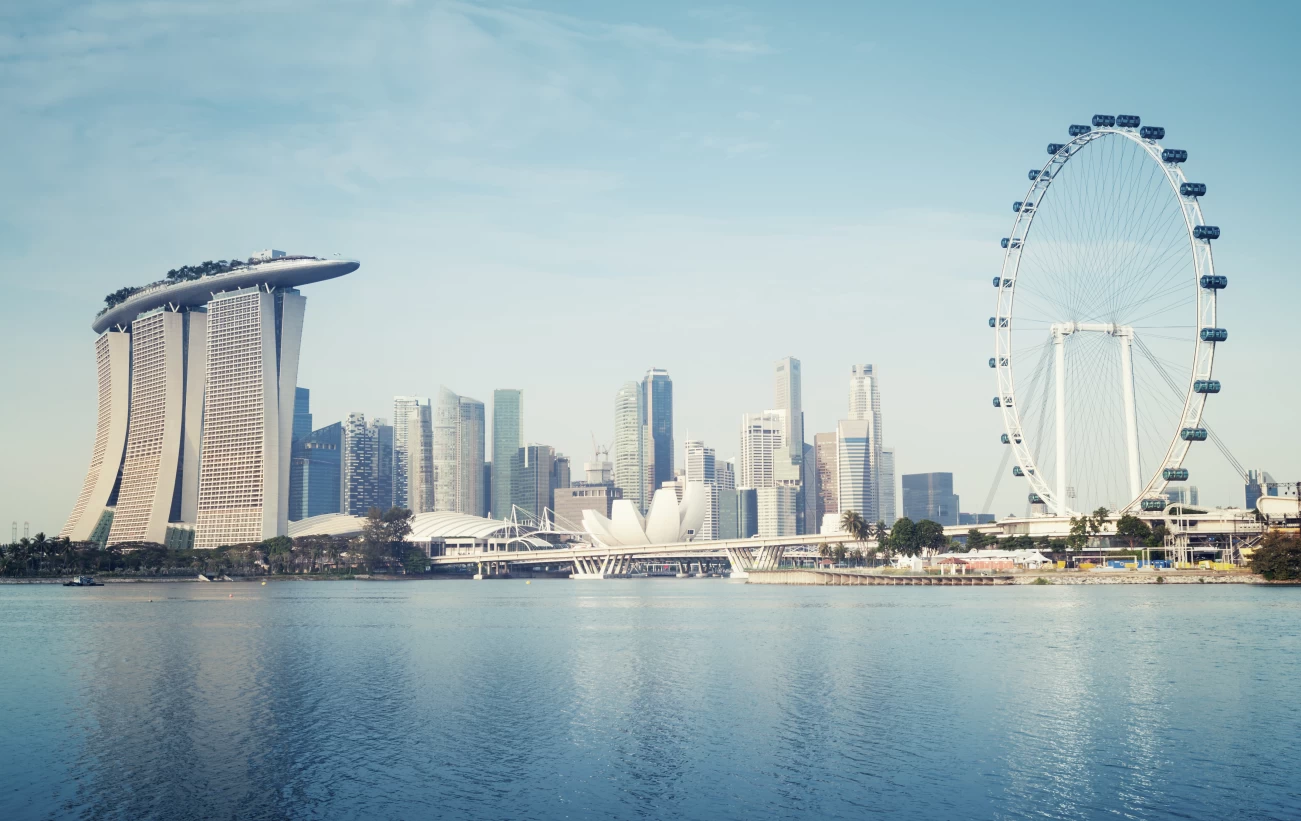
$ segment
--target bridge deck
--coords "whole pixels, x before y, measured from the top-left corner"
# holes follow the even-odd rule
[[[976,575],[951,575],[919,576],[857,573],[852,571],[805,569],[780,569],[776,570],[749,570],[747,584],[819,585],[875,585],[898,586],[987,586],[1013,583],[1011,576]]]

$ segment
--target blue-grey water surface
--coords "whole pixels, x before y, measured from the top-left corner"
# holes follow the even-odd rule
[[[712,580],[479,582],[196,584],[121,584],[92,589],[0,585],[0,818],[222,819],[903,818],[928,819],[1301,818],[1301,589],[1207,585],[956,588],[767,588]]]

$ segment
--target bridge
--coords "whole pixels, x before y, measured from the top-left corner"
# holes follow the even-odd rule
[[[564,547],[542,548],[529,541],[468,546],[449,546],[443,554],[431,557],[430,561],[433,566],[476,566],[480,578],[507,574],[511,565],[571,565],[575,579],[601,579],[628,575],[634,562],[689,560],[707,558],[725,558],[730,565],[733,578],[745,578],[750,571],[777,570],[788,551],[800,550],[805,557],[816,558],[820,547],[854,543],[858,541],[846,533],[672,543],[668,544],[609,547],[584,543]]]

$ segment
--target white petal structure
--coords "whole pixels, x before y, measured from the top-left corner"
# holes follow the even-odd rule
[[[648,515],[643,519],[631,500],[617,500],[613,503],[612,518],[607,518],[594,510],[585,510],[583,514],[584,527],[594,540],[606,547],[683,543],[701,528],[705,514],[706,498],[704,486],[698,483],[687,483],[683,500],[679,503],[676,490],[672,488],[662,488],[654,494]]]

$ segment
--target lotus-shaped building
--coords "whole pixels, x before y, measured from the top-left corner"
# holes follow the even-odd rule
[[[631,500],[615,500],[610,519],[593,510],[584,510],[583,515],[583,526],[596,542],[605,547],[669,544],[685,542],[692,539],[703,523],[707,501],[704,485],[697,483],[686,483],[681,503],[675,488],[662,488],[655,493],[648,513],[644,518]]]

